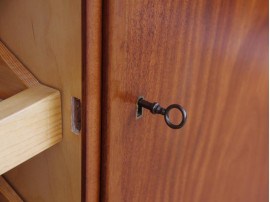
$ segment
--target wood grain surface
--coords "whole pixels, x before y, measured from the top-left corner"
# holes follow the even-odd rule
[[[0,178],[0,201],[3,202],[23,202],[23,201],[20,197],[15,191],[9,184],[1,175]]]
[[[60,90],[62,102],[63,122],[63,141],[59,144],[40,154],[5,174],[5,177],[25,201],[30,202],[77,202],[81,201],[81,136],[71,133],[71,96],[81,99],[81,34],[81,1],[68,0],[64,2],[60,0],[38,1],[34,0],[18,1],[0,0],[0,38],[8,47],[40,82],[47,85]]]
[[[61,104],[61,99],[59,91],[40,84],[37,80],[7,48],[0,40],[0,98],[6,99],[0,103],[0,175],[8,171],[54,145],[62,140],[62,127]]]
[[[29,88],[5,100],[0,102],[0,175],[12,169],[54,145],[62,140],[62,127],[61,104],[60,92],[56,90],[43,85],[37,85],[39,86]]]
[[[17,93],[22,91],[22,90],[26,89],[26,87],[22,82],[14,73],[11,69],[7,67],[6,63],[0,58],[0,99],[5,99]]]
[[[103,51],[102,162],[101,200],[111,202],[130,201],[157,202],[161,201],[168,202],[268,202],[268,73],[268,2],[264,0],[232,0],[222,1],[206,0],[194,1],[106,0],[104,4]],[[141,119],[135,120],[136,100],[142,94],[148,101],[156,101],[165,107],[173,103],[181,104],[187,111],[188,119],[186,125],[181,130],[173,130],[167,127],[162,117],[146,111]]]
[[[82,61],[83,65],[82,76],[82,92],[83,90],[82,111],[82,163],[82,201],[91,202],[98,202],[100,197],[100,161],[101,117],[101,87],[102,83],[101,76],[101,61],[102,54],[101,50],[102,38],[102,1],[98,0],[83,0],[82,9],[82,30],[83,28],[82,37],[83,45]]]
[[[29,87],[35,86],[39,84],[37,80],[23,65],[0,40],[0,98],[3,99],[7,98]]]
[[[0,57],[2,65],[4,62],[8,68],[18,77],[25,86],[29,88],[30,87],[38,85],[39,83],[38,81],[16,57],[7,47],[1,40],[0,43]],[[3,73],[1,77],[4,75]]]

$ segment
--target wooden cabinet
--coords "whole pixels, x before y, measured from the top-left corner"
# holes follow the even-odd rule
[[[218,1],[210,0],[188,1],[129,1],[125,0],[89,1],[35,1],[17,2],[0,0],[0,38],[33,74],[42,83],[59,90],[62,98],[63,138],[61,142],[6,173],[3,176],[24,201],[76,202],[80,201],[95,202],[99,201],[110,202],[162,202],[267,202],[269,195],[268,174],[269,166],[269,88],[268,3],[264,0],[236,0]],[[136,119],[136,103],[139,96],[143,96],[146,100],[159,103],[165,107],[171,104],[181,104],[187,112],[187,121],[183,128],[177,130],[169,128],[161,115],[155,115],[144,109],[142,118]],[[71,130],[72,96],[81,100],[81,114],[82,130],[78,136]],[[174,121],[180,121],[181,115],[172,110],[170,118]]]

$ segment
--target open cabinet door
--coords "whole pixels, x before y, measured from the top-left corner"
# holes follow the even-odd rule
[[[150,202],[218,202],[268,202],[268,2],[264,0],[232,0],[220,1],[210,0],[190,1],[106,0],[104,4],[103,23],[103,84],[102,127],[102,165],[101,198],[103,202],[137,201]],[[164,107],[175,103],[183,106],[187,113],[187,124],[179,130],[173,130],[166,125],[162,116],[152,114],[145,109],[142,118],[136,119],[136,102],[139,96],[143,96],[146,100],[159,103]]]

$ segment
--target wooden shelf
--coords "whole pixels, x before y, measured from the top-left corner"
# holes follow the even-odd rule
[[[33,76],[16,58],[4,45],[1,41],[0,43],[0,99],[2,100],[0,103],[0,175],[29,159],[48,148],[54,145],[62,140],[62,128],[61,105],[61,99],[59,91],[40,84]]]

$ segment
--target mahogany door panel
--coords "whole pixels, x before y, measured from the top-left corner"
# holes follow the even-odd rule
[[[268,201],[268,62],[268,2],[264,0],[228,0],[224,1],[206,0],[193,1],[107,0],[104,2],[103,25],[103,72],[102,119],[101,200],[111,202],[130,201],[157,202],[264,202]],[[145,100],[158,102],[165,107],[174,103],[182,105],[187,110],[187,124],[177,131],[166,126],[163,116],[152,114],[145,109],[142,118],[136,120],[136,101],[139,96],[144,96]]]

